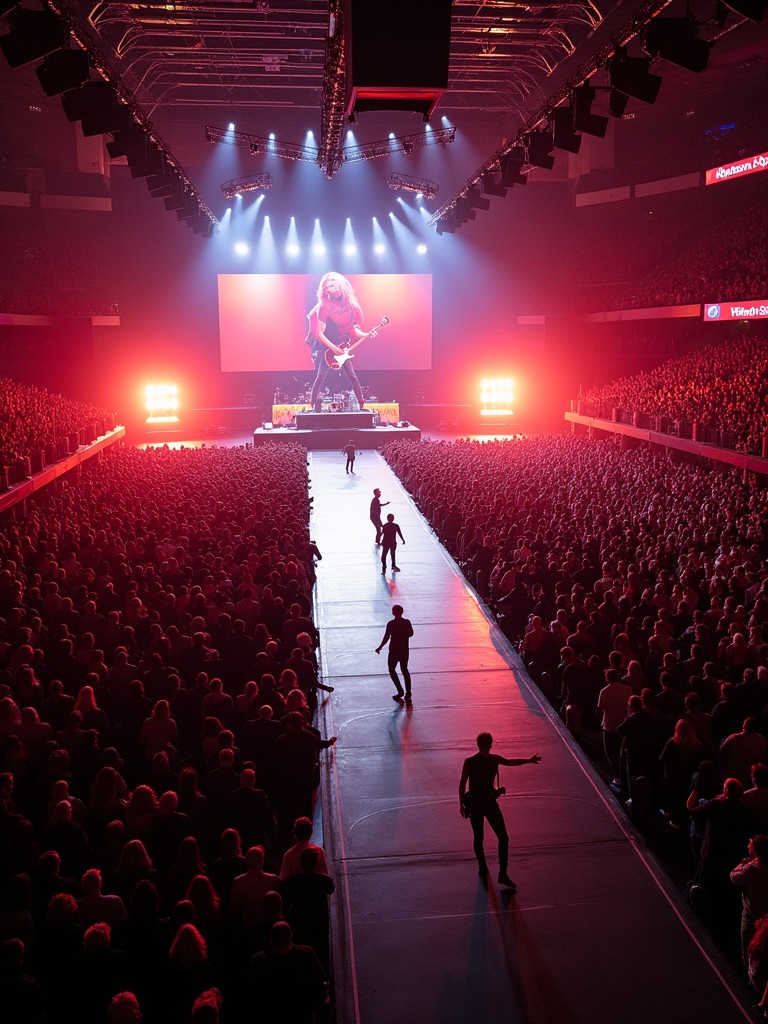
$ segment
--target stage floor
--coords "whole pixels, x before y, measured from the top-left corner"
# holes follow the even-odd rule
[[[407,427],[387,426],[380,426],[367,429],[348,427],[310,430],[287,427],[258,428],[253,431],[253,445],[268,443],[298,443],[310,450],[339,450],[351,439],[360,450],[378,449],[390,440],[406,438],[417,441],[421,439],[421,429],[411,425]]]
[[[323,556],[317,570],[317,613],[324,680],[336,688],[321,704],[319,728],[339,741],[323,755],[323,840],[337,891],[332,897],[337,1024],[650,1024],[745,1024],[753,1020],[750,994],[720,956],[606,786],[525,673],[518,658],[379,453],[371,450],[358,457],[353,474],[345,474],[343,457],[325,451],[310,456],[313,503],[312,533]],[[542,756],[541,765],[501,769],[501,784],[508,788],[502,804],[511,839],[510,873],[520,888],[516,897],[496,884],[496,843],[488,828],[486,849],[492,872],[487,888],[479,883],[469,824],[458,813],[458,781],[463,759],[474,752],[476,734],[490,728],[495,752],[511,757]],[[385,653],[375,654],[393,603],[401,603],[414,626],[410,661],[414,698],[412,709],[394,704]],[[406,543],[396,551],[402,572],[382,574],[368,506],[376,486],[402,529]]]

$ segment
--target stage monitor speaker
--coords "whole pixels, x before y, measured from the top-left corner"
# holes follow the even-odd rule
[[[768,4],[767,0],[721,0],[723,6],[747,19],[756,23],[762,20]]]
[[[76,89],[88,80],[90,72],[90,65],[87,53],[79,49],[74,50],[58,50],[48,55],[42,64],[36,70],[36,74],[45,93],[49,96],[55,96],[72,89]]]
[[[659,57],[676,65],[698,73],[706,70],[712,43],[698,38],[695,24],[689,18],[683,17],[671,18],[656,18],[645,27],[645,50],[651,57]]]
[[[574,131],[573,112],[570,106],[564,107],[558,107],[553,112],[553,147],[577,154],[581,145],[581,136]]]
[[[650,73],[649,69],[651,62],[649,58],[634,58],[616,55],[609,64],[609,75],[611,88],[646,103],[653,104],[658,96],[662,81],[661,77]]]
[[[0,38],[0,48],[10,67],[16,68],[42,58],[66,45],[69,34],[65,22],[52,12],[20,9],[11,12],[9,19],[12,31]]]
[[[344,11],[345,51],[345,70],[348,116],[367,111],[410,110],[421,114],[427,120],[447,87],[450,49],[452,2],[448,0],[390,0],[384,3],[367,0],[345,0]]]

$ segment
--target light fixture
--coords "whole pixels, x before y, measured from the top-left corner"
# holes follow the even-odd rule
[[[439,185],[432,181],[398,173],[393,171],[389,177],[387,183],[390,189],[415,193],[420,193],[427,199],[434,199],[439,191]]]

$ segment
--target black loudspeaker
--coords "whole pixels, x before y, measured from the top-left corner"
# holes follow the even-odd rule
[[[88,81],[90,70],[89,60],[86,51],[79,50],[58,50],[48,55],[42,64],[36,70],[36,74],[45,93],[49,96],[55,96],[69,90],[77,88]]]
[[[64,22],[52,12],[20,9],[12,12],[9,18],[11,25],[11,31],[0,39],[0,48],[10,67],[15,68],[42,58],[66,45],[69,33]]]
[[[572,97],[572,101],[574,116],[573,124],[576,131],[603,138],[607,132],[608,118],[603,116],[595,115],[590,111],[597,91],[587,84],[574,90]]]
[[[115,101],[113,108],[94,116],[84,117],[81,122],[81,129],[84,136],[90,136],[120,131],[129,127],[132,122],[132,113],[128,107]]]
[[[646,58],[632,58],[617,54],[609,63],[609,76],[611,88],[646,103],[653,104],[658,96],[662,81],[661,77],[650,73],[649,69],[651,61]]]
[[[712,43],[698,38],[696,27],[689,18],[656,18],[647,25],[645,32],[645,50],[652,56],[661,58],[689,70],[699,73],[707,68]]]
[[[722,0],[722,5],[736,13],[756,23],[760,21],[764,15],[766,10],[767,0]]]
[[[553,146],[549,132],[533,132],[526,138],[528,150],[528,161],[534,166],[540,167],[544,169],[551,170],[554,165],[554,158],[551,154]]]
[[[344,13],[345,47],[345,73],[347,92],[347,115],[376,110],[405,110],[420,113],[428,119],[446,88],[448,81],[452,0],[388,0],[384,3],[367,0],[345,0]]]
[[[575,132],[573,122],[573,112],[570,106],[564,107],[558,107],[553,112],[553,143],[555,147],[575,154],[579,152],[582,137]]]
[[[106,148],[111,159],[115,159],[122,156],[126,156],[129,152],[142,146],[145,138],[144,130],[137,124],[132,124],[116,133],[112,141],[108,142]]]
[[[501,184],[506,187],[511,187],[517,185],[526,185],[528,180],[526,175],[521,174],[522,168],[526,161],[525,153],[524,149],[518,147],[505,156],[501,158],[500,164],[501,174]]]
[[[77,89],[71,90],[62,95],[62,107],[67,118],[71,121],[81,120],[86,117],[93,118],[101,116],[108,116],[114,107],[116,102],[114,90],[110,83],[101,80],[91,82],[87,82]]]
[[[614,88],[609,90],[609,112],[611,117],[616,118],[622,118],[625,112],[629,97],[625,94]]]

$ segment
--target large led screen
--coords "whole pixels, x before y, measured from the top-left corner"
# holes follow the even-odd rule
[[[218,278],[221,369],[226,372],[277,371],[311,371],[312,363],[306,338],[308,327],[307,315],[317,301],[316,293],[321,275],[221,274]],[[390,321],[374,338],[364,341],[355,351],[356,370],[423,370],[432,368],[432,275],[380,274],[346,275],[356,293],[363,311],[362,329],[369,330],[386,316]]]

